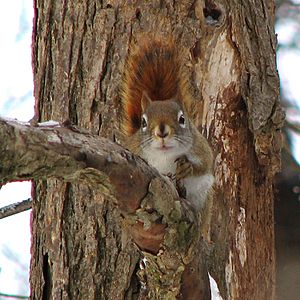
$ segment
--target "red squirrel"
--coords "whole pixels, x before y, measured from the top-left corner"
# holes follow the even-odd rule
[[[145,37],[140,39],[138,45],[131,47],[125,67],[121,96],[122,106],[122,125],[125,136],[125,145],[129,150],[145,159],[149,164],[157,169],[161,174],[168,175],[176,181],[177,186],[184,187],[186,199],[197,212],[201,211],[201,215],[206,218],[210,212],[204,213],[203,208],[211,206],[211,200],[209,195],[214,182],[213,169],[213,153],[206,139],[196,128],[187,112],[193,100],[189,90],[188,78],[183,69],[181,55],[175,42],[172,38],[152,37]]]

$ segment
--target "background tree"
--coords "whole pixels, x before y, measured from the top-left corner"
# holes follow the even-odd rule
[[[112,122],[118,115],[117,83],[122,75],[122,67],[130,41],[140,32],[159,30],[163,33],[173,33],[181,45],[190,50],[191,57],[188,63],[196,99],[195,119],[209,138],[216,154],[216,169],[217,189],[212,230],[212,246],[211,271],[218,280],[224,295],[231,299],[266,299],[274,297],[274,263],[273,200],[272,178],[279,166],[279,129],[283,118],[278,103],[278,78],[275,65],[274,5],[253,1],[244,2],[242,7],[239,2],[183,1],[177,4],[167,2],[117,5],[113,3],[56,3],[52,1],[36,2],[36,14],[34,36],[34,60],[36,111],[39,120],[54,119],[60,121],[70,118],[71,122],[87,129],[91,132],[118,140],[118,124]],[[135,275],[139,252],[133,247],[125,251],[121,249],[119,213],[112,204],[87,186],[66,184],[53,179],[36,183],[36,197],[33,209],[33,257],[31,270],[32,298],[86,297],[121,298],[125,296],[129,299],[140,292]]]
[[[274,209],[275,213],[276,260],[276,295],[278,300],[283,299],[294,299],[299,297],[300,293],[299,269],[300,253],[299,243],[300,239],[300,213],[299,190],[300,183],[299,176],[299,156],[297,161],[295,156],[299,145],[295,138],[299,139],[299,100],[299,96],[294,93],[290,89],[286,75],[283,71],[281,75],[282,82],[281,95],[281,99],[287,115],[283,130],[284,139],[282,155],[282,167],[281,171],[276,177],[276,188],[278,192],[276,196]],[[299,53],[299,49],[300,33],[299,29],[300,13],[300,7],[298,1],[280,0],[276,0],[276,18],[278,37],[279,37],[277,51],[278,58],[283,57],[289,54],[295,59]],[[288,28],[285,32],[280,33],[284,26]],[[288,64],[284,64],[285,68],[288,69]],[[295,60],[292,65],[295,65]]]

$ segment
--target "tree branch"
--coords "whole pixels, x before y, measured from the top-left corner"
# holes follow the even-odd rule
[[[14,180],[56,178],[71,182],[83,182],[88,184],[94,189],[109,196],[114,201],[125,218],[129,232],[138,246],[149,253],[156,254],[161,249],[160,255],[148,256],[152,271],[157,270],[147,276],[149,285],[161,287],[161,296],[169,294],[169,286],[180,288],[182,275],[186,265],[193,259],[194,251],[199,239],[199,232],[194,212],[181,201],[172,182],[152,168],[143,160],[113,142],[67,124],[49,123],[42,123],[37,126],[6,119],[0,119],[0,154],[1,158],[0,177],[0,184]],[[171,294],[178,295],[178,290],[174,289]],[[170,270],[161,269],[162,266],[169,266]],[[157,274],[161,274],[158,281]]]
[[[32,204],[32,200],[30,198],[20,202],[14,203],[0,208],[0,219],[14,215],[27,210],[31,209]]]
[[[22,299],[29,299],[29,297],[27,296],[16,295],[3,293],[0,293],[0,296],[6,298]]]
[[[106,139],[92,135],[87,132],[71,126],[61,126],[56,123],[46,123],[36,126],[11,120],[0,119],[0,138],[2,142],[0,146],[1,163],[0,176],[1,184],[9,181],[35,179],[56,178],[71,182],[78,181],[88,182],[93,188],[107,195],[122,199],[119,203],[123,212],[133,212],[140,206],[140,202],[146,194],[151,179],[161,176],[141,159],[133,156],[130,152]]]
[[[193,215],[183,213],[187,209],[182,209],[178,195],[172,183],[167,178],[162,176],[139,157],[134,155],[120,146],[107,139],[93,135],[88,132],[68,124],[48,123],[42,123],[36,126],[12,120],[0,119],[0,138],[2,142],[0,146],[1,165],[0,172],[0,183],[3,184],[9,181],[35,179],[56,178],[71,182],[84,182],[89,184],[93,189],[105,194],[115,201],[123,215],[130,216],[134,223],[139,219],[144,226],[149,228],[151,224],[156,223],[160,220],[164,223],[169,225],[181,219],[189,223],[193,221]]]

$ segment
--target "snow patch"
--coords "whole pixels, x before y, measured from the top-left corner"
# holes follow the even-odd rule
[[[217,284],[213,277],[208,272],[209,277],[211,293],[211,299],[214,300],[223,300],[223,298],[221,297],[219,289]]]
[[[56,121],[50,120],[49,121],[41,122],[43,123],[38,123],[38,126],[41,127],[61,127],[60,123]]]

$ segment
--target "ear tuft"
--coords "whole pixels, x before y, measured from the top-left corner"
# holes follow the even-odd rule
[[[145,111],[152,101],[147,92],[145,91],[143,91],[142,98],[141,97],[141,102],[142,112],[146,112]]]

